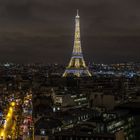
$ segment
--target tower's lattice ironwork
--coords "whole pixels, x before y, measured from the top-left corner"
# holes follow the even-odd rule
[[[77,14],[75,18],[75,34],[74,43],[72,55],[71,59],[68,66],[65,71],[63,75],[63,77],[71,76],[73,75],[79,77],[87,76],[91,76],[91,75],[85,63],[83,56],[81,47],[80,32],[80,17],[78,13],[78,9],[77,11]]]

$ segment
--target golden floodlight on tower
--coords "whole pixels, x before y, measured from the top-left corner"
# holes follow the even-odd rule
[[[70,60],[69,64],[65,71],[63,75],[63,77],[71,76],[71,75],[79,77],[90,76],[91,76],[91,74],[88,69],[85,63],[83,56],[81,47],[80,32],[80,17],[77,9],[77,14],[75,18],[75,31],[74,44],[73,49],[72,56]]]

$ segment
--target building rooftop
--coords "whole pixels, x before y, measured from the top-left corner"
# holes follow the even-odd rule
[[[47,130],[47,131],[52,129],[55,128],[60,127],[62,124],[60,120],[56,119],[55,119],[44,117],[40,118],[35,124],[35,133],[39,133],[41,129]]]

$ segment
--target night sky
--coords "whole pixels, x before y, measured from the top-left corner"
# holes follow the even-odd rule
[[[68,63],[71,56],[73,44],[74,32],[74,20],[76,13],[76,9],[80,9],[79,10],[81,21],[81,34],[82,46],[84,57],[87,63],[89,62],[102,63],[109,63],[126,62],[133,61],[138,62],[140,59],[140,1],[138,0],[0,0],[0,62],[4,62],[29,63],[33,62],[50,63]]]

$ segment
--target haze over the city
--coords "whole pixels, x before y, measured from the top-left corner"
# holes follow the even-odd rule
[[[3,62],[30,63],[32,62],[55,63],[55,62],[62,63],[68,63],[73,48],[75,16],[76,14],[76,9],[79,9],[79,13],[81,21],[81,36],[83,53],[85,58],[86,62],[93,61],[99,63],[110,63],[123,62],[134,61],[136,62],[140,60],[140,54],[139,56],[140,48],[140,7],[139,9],[140,2],[137,0],[93,0],[70,0],[46,0],[1,0],[0,3],[0,61]]]

